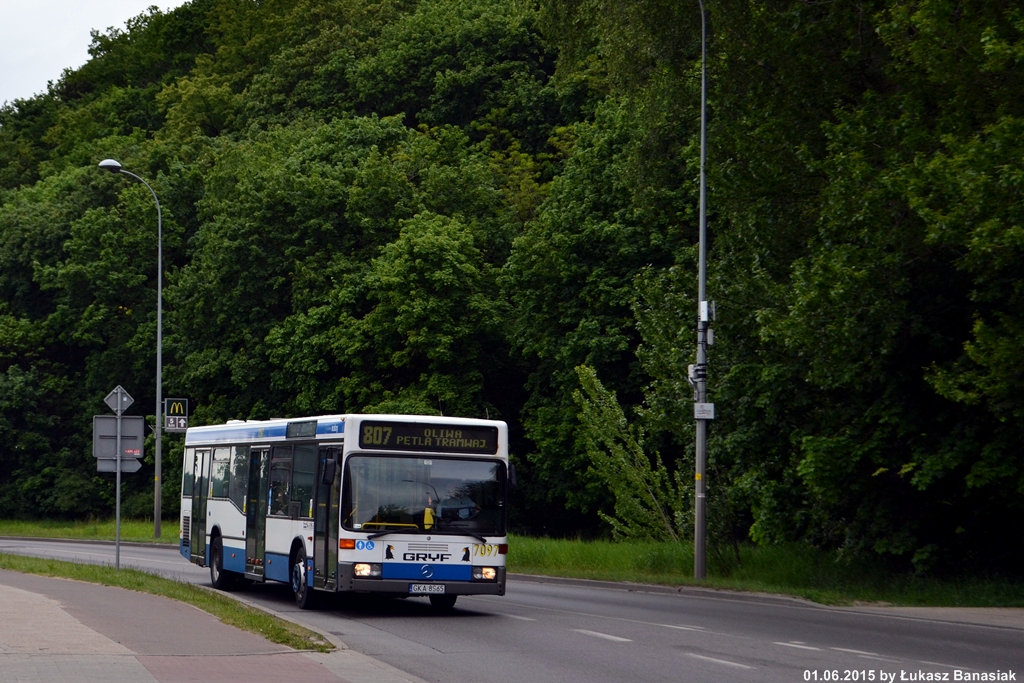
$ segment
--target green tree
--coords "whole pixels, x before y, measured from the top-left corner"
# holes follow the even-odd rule
[[[661,188],[636,179],[641,145],[636,142],[637,119],[628,105],[610,102],[601,109],[595,124],[577,124],[575,145],[562,173],[552,184],[549,198],[539,207],[538,214],[517,239],[504,270],[504,284],[517,313],[511,333],[515,349],[532,365],[523,422],[534,448],[527,456],[530,476],[543,483],[541,499],[592,511],[608,496],[603,484],[586,471],[587,454],[576,436],[578,420],[572,393],[577,384],[575,366],[592,366],[627,405],[635,405],[644,379],[633,354],[638,342],[630,306],[634,297],[633,280],[641,268],[653,263],[671,263],[673,251],[682,244],[681,226],[673,221],[682,211],[680,204],[687,193],[680,188]]]
[[[646,451],[644,430],[628,423],[613,393],[604,388],[591,367],[582,366],[577,369],[582,390],[573,393],[580,410],[581,437],[592,467],[600,479],[606,482],[614,498],[614,516],[599,512],[600,516],[611,528],[614,537],[624,539],[678,540],[686,535],[690,509],[679,471],[672,478],[656,450],[651,457]]]

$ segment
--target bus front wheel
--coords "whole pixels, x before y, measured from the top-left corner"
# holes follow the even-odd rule
[[[308,586],[307,575],[307,559],[305,551],[303,547],[299,547],[295,555],[295,559],[292,566],[291,579],[291,585],[296,604],[301,609],[309,609],[313,608],[315,600],[312,588]]]

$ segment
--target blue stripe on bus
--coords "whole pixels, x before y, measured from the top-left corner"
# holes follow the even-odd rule
[[[472,567],[467,564],[454,565],[414,563],[384,563],[382,569],[382,579],[432,580],[470,581],[472,577]],[[431,576],[424,576],[424,566],[429,566]]]
[[[290,577],[289,556],[267,552],[265,555],[265,576],[267,579],[284,582],[290,582]]]
[[[228,571],[243,573],[245,572],[245,553],[243,549],[227,546],[223,546],[223,568]]]
[[[241,549],[228,546],[223,546],[223,568],[226,570],[240,573],[244,573],[246,568],[245,564],[244,549]],[[186,559],[191,560],[190,546],[180,539],[179,544],[179,553]],[[210,559],[210,545],[206,544],[206,564],[209,565]]]
[[[284,439],[286,435],[287,422],[233,424],[193,429],[189,430],[186,437],[186,445],[233,442],[245,442],[266,439]],[[344,420],[330,420],[317,422],[316,437],[340,436],[344,434]]]

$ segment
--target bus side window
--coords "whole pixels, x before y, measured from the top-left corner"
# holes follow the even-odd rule
[[[247,446],[238,446],[233,448],[230,470],[229,498],[237,505],[239,509],[245,512],[245,500],[248,484],[249,450]]]
[[[211,484],[210,493],[210,497],[222,498],[226,498],[228,494],[228,482],[229,470],[230,448],[220,447],[214,449],[211,467],[210,480]]]
[[[182,486],[182,497],[191,497],[193,493],[194,475],[194,448],[186,448],[184,452]]]
[[[312,501],[317,455],[316,447],[312,445],[299,445],[295,447],[293,466],[293,477],[292,502],[298,504],[298,517],[312,517]]]
[[[274,446],[272,453],[270,476],[271,497],[269,515],[287,515],[291,496],[291,476],[292,450],[291,446]]]

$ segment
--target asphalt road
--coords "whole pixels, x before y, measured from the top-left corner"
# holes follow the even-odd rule
[[[625,681],[837,681],[988,680],[976,674],[1014,674],[1010,680],[1024,680],[1024,620],[997,625],[958,623],[955,613],[942,613],[941,618],[823,607],[799,600],[701,590],[629,589],[586,582],[562,582],[526,577],[510,578],[507,596],[460,596],[456,610],[447,616],[434,613],[425,599],[385,600],[339,596],[314,612],[295,609],[286,585],[253,586],[239,596],[338,637],[349,647],[427,681],[450,683],[521,683],[525,682],[614,683]],[[186,563],[175,548],[121,546],[121,564],[196,583],[209,583],[208,571]],[[112,565],[114,549],[111,545],[2,539],[0,552]]]

